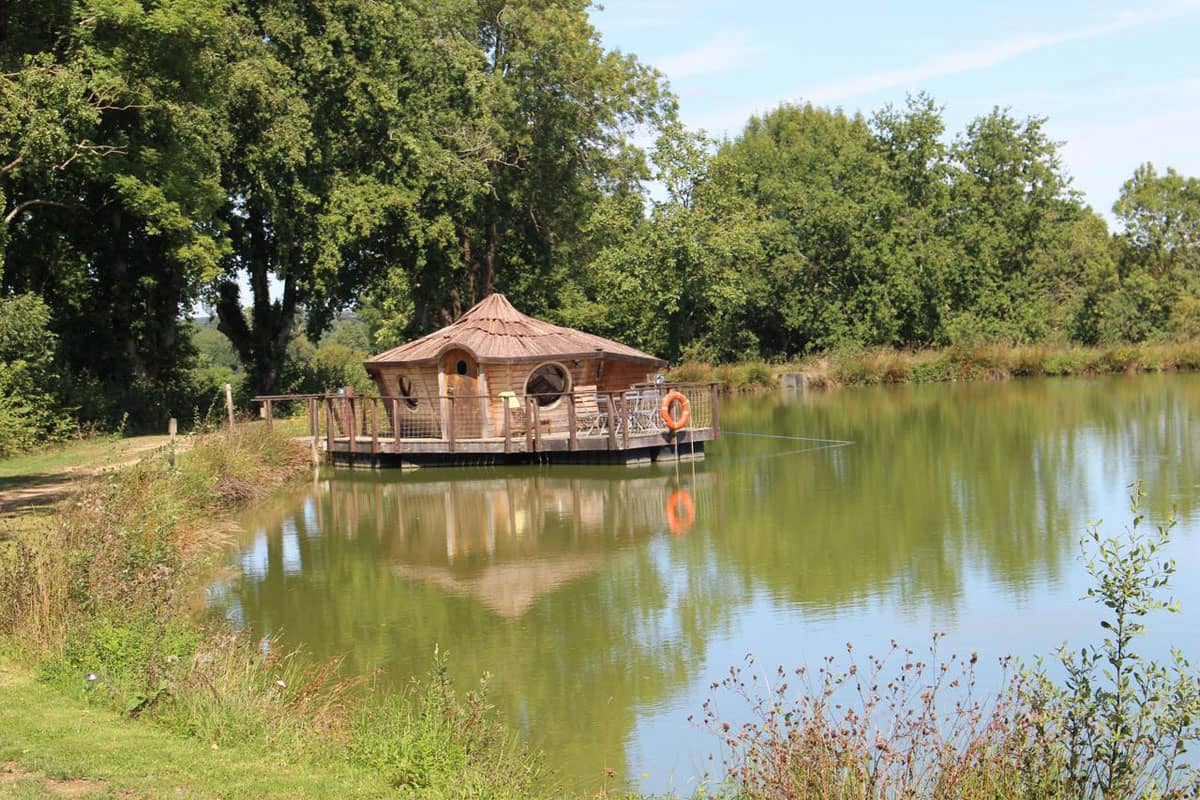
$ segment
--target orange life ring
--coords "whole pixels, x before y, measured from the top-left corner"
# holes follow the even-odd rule
[[[666,509],[668,528],[671,534],[677,536],[687,532],[692,528],[695,520],[695,508],[693,500],[688,490],[681,488],[675,490],[667,500]]]
[[[690,403],[686,396],[678,390],[672,389],[663,397],[660,409],[661,416],[667,428],[673,432],[684,428],[690,420]],[[680,412],[677,418],[672,413],[672,405],[677,402],[680,406]]]

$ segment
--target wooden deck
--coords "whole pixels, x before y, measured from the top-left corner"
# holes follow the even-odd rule
[[[516,463],[587,463],[636,465],[703,458],[705,444],[720,437],[719,395],[715,384],[676,384],[659,387],[638,387],[619,393],[566,394],[550,408],[539,407],[536,397],[502,400],[498,426],[487,422],[489,403],[496,404],[496,398],[449,396],[429,399],[433,416],[407,415],[404,405],[406,398],[353,396],[352,392],[333,395],[274,396],[256,398],[269,425],[277,408],[288,405],[307,410],[309,436],[315,457],[335,465],[367,468],[486,465]],[[691,405],[691,422],[676,433],[667,429],[658,412],[661,397],[673,388],[685,393]]]

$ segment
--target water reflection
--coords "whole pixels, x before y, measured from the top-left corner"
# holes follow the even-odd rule
[[[1180,532],[1180,575],[1200,564],[1191,523],[1200,479],[1191,421],[1200,409],[1200,375],[1150,377],[848,391],[793,398],[778,396],[736,399],[723,409],[724,428],[773,437],[729,436],[711,449],[709,462],[677,472],[598,468],[426,471],[413,474],[326,473],[296,494],[247,514],[237,576],[213,588],[213,606],[260,634],[273,632],[322,656],[343,655],[351,672],[376,669],[398,684],[427,670],[435,643],[449,652],[454,678],[464,685],[491,671],[497,704],[582,790],[596,787],[604,766],[623,775],[652,772],[649,788],[682,787],[714,744],[685,723],[706,697],[708,684],[751,650],[765,663],[798,663],[838,651],[846,640],[885,642],[894,635],[920,646],[933,628],[949,630],[952,644],[986,653],[1041,653],[1090,624],[1075,547],[1086,520],[1124,521],[1125,483],[1143,477],[1156,515],[1177,506],[1186,524]],[[850,447],[817,450],[790,435],[853,441]],[[1159,645],[1195,638],[1182,620],[1162,633]],[[1200,589],[1180,586],[1184,608],[1200,607]]]
[[[217,605],[261,634],[283,632],[288,641],[302,642],[322,656],[346,655],[348,670],[364,672],[381,665],[397,683],[428,670],[435,642],[448,651],[455,678],[468,685],[485,671],[492,672],[495,698],[509,720],[525,726],[534,739],[553,748],[556,761],[599,777],[604,765],[624,772],[624,745],[639,707],[654,704],[696,674],[710,634],[729,618],[735,586],[702,548],[679,548],[701,523],[707,527],[722,520],[720,473],[700,468],[654,474],[618,469],[594,468],[518,475],[466,471],[446,480],[444,470],[409,476],[337,473],[319,478],[301,494],[243,519],[250,534],[240,557],[241,575],[224,588]],[[672,532],[672,499],[678,516],[683,497],[694,513]],[[679,556],[688,557],[687,569],[680,570]]]

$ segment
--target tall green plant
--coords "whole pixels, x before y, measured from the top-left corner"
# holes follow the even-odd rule
[[[1200,677],[1177,648],[1166,662],[1146,658],[1136,646],[1148,616],[1157,611],[1178,612],[1178,602],[1164,598],[1176,569],[1175,561],[1162,553],[1177,522],[1174,516],[1147,532],[1141,505],[1143,486],[1139,481],[1131,486],[1132,523],[1123,537],[1103,537],[1097,524],[1090,525],[1082,543],[1091,554],[1086,566],[1095,583],[1086,594],[1106,610],[1100,625],[1106,633],[1100,642],[1074,650],[1063,644],[1056,656],[1067,677],[1056,687],[1040,669],[1035,675],[1041,696],[1034,700],[1058,726],[1066,783],[1072,795],[1080,798],[1141,797],[1194,797],[1200,789],[1200,773],[1184,759],[1190,745],[1200,739]]]

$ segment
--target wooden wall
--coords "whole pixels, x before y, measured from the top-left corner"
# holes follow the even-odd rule
[[[416,367],[378,367],[376,382],[382,396],[399,397],[399,376],[406,375],[411,379],[418,402],[418,408],[412,411],[402,402],[400,406],[400,425],[402,435],[412,435],[407,432],[414,427],[434,428],[441,434],[442,410],[438,399],[445,394],[445,383],[436,364]],[[531,361],[526,363],[480,365],[480,391],[486,393],[486,411],[481,427],[462,425],[456,433],[461,436],[501,437],[504,433],[504,399],[499,396],[501,392],[514,391],[524,407],[524,388],[530,373],[545,361]],[[570,373],[572,388],[595,385],[599,393],[624,391],[634,384],[643,383],[652,378],[656,371],[645,364],[617,359],[604,359],[598,380],[597,371],[602,359],[581,359],[577,365],[573,360],[556,361]],[[568,416],[567,403],[562,401],[553,407],[541,409],[539,415],[544,424],[547,420],[552,433],[566,432]]]

